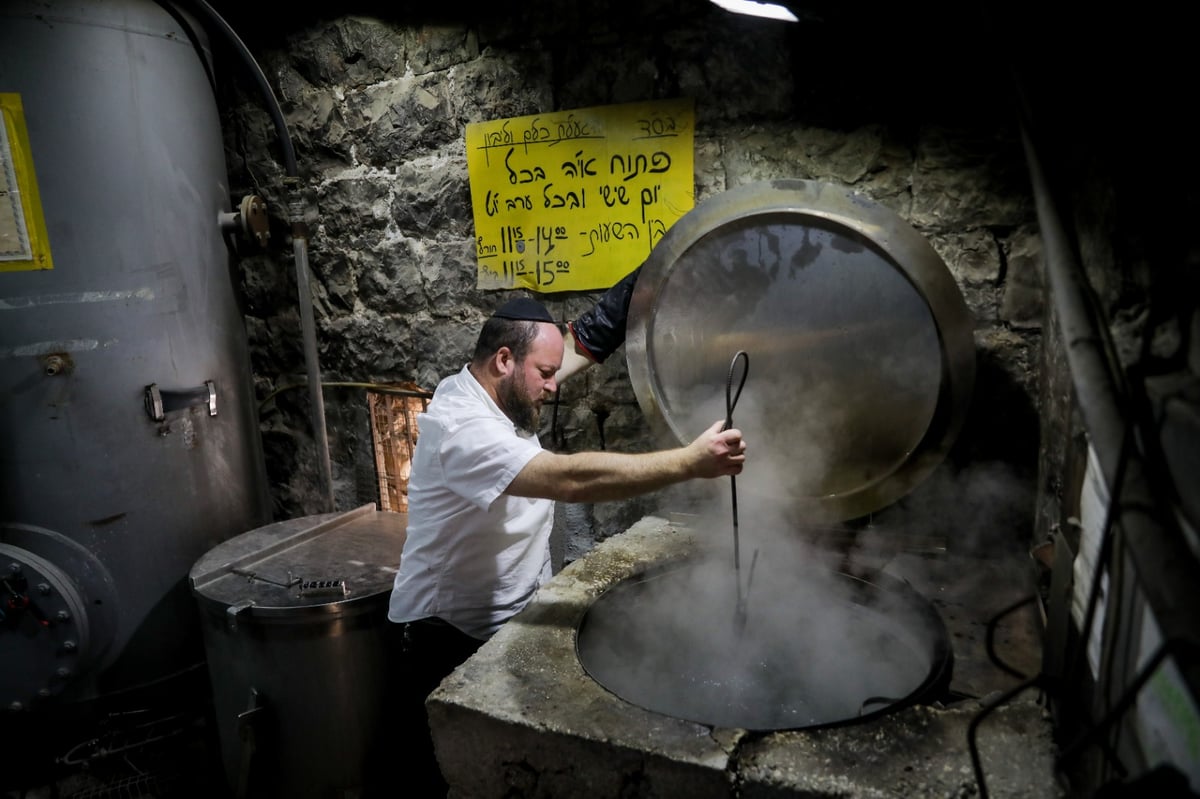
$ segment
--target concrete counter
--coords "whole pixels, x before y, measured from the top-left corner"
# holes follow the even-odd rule
[[[684,525],[649,516],[568,566],[539,591],[533,602],[442,683],[427,702],[439,762],[455,797],[674,797],[942,797],[975,794],[976,784],[967,743],[967,727],[988,698],[1018,682],[991,662],[984,651],[986,621],[1030,587],[1021,585],[1020,571],[994,559],[963,559],[946,555],[917,565],[901,555],[892,559],[886,570],[908,580],[919,572],[923,583],[911,582],[940,609],[952,642],[955,660],[949,695],[934,703],[912,706],[871,721],[825,729],[764,732],[705,726],[650,711],[614,695],[586,673],[576,654],[576,631],[590,605],[610,586],[652,568],[694,555],[699,543]],[[1049,719],[1032,696],[1019,696],[987,717],[979,732],[980,756],[991,797],[1061,797],[1053,776],[1054,752]],[[1012,614],[998,634],[1004,640],[1007,661],[1035,671],[1038,663],[1036,619],[1030,614]]]

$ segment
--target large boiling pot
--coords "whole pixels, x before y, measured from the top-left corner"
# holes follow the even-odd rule
[[[908,705],[946,695],[952,669],[952,656],[944,623],[928,601],[904,582],[883,572],[855,574],[802,566],[768,579],[759,571],[744,622],[738,618],[736,588],[721,574],[724,564],[707,561],[661,566],[614,585],[587,610],[578,632],[577,650],[582,666],[598,682],[626,700],[661,713],[710,726],[762,730],[814,728],[867,720]],[[781,593],[779,577],[787,577]]]
[[[348,511],[289,519],[245,532],[213,548],[195,563],[188,578],[200,609],[213,698],[213,709],[226,780],[235,797],[332,797],[359,791],[365,783],[370,744],[382,720],[380,699],[388,682],[383,639],[389,595],[406,533],[407,514],[379,511],[373,503]]]
[[[804,526],[858,521],[904,496],[941,464],[965,417],[974,378],[972,322],[955,281],[930,244],[896,213],[843,187],[797,180],[746,185],[703,201],[671,228],[642,268],[630,306],[627,347],[630,376],[640,405],[663,442],[680,445],[731,412],[730,391],[739,352],[747,355],[745,391],[737,393],[735,422],[750,442],[750,458],[734,489],[744,511],[755,510],[754,535],[738,551],[736,506],[732,522],[734,559],[701,559],[647,572],[607,589],[583,617],[576,640],[581,663],[595,680],[626,700],[663,713],[717,726],[770,729],[822,726],[869,718],[932,695],[947,687],[952,659],[944,626],[929,600],[885,572],[850,575],[822,565],[804,545]]]

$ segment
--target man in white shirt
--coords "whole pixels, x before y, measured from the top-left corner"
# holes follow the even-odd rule
[[[695,478],[713,478],[741,473],[746,448],[738,429],[724,430],[720,419],[686,447],[647,453],[591,452],[560,454],[542,450],[535,432],[542,403],[554,396],[567,345],[582,346],[579,335],[563,334],[543,305],[527,297],[508,301],[484,324],[471,363],[439,384],[426,412],[418,417],[419,436],[408,483],[408,530],[389,606],[390,635],[399,634],[399,684],[405,696],[398,711],[414,725],[412,735],[420,734],[421,754],[406,746],[406,758],[423,757],[433,766],[417,795],[444,795],[445,785],[435,769],[423,701],[438,683],[529,602],[537,588],[551,577],[549,539],[556,501],[593,502],[627,498]],[[587,361],[604,359],[589,351]]]

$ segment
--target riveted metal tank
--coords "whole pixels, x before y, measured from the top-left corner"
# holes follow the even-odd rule
[[[0,568],[6,593],[0,627],[0,709],[17,714],[67,707],[169,681],[203,664],[203,641],[187,578],[190,566],[215,544],[270,520],[245,333],[219,219],[231,206],[207,40],[197,22],[152,0],[15,2],[0,5],[0,91],[4,113],[5,211],[0,220]]]

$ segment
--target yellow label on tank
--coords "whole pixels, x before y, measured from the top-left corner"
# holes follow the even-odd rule
[[[0,127],[0,272],[51,269],[53,265],[20,94],[0,92],[0,114],[4,123]]]

